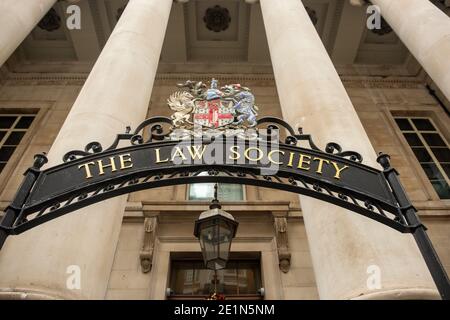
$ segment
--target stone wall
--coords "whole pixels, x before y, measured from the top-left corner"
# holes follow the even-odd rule
[[[170,252],[199,251],[198,243],[192,235],[193,221],[201,211],[207,208],[206,203],[190,205],[186,201],[186,186],[176,186],[138,192],[129,196],[129,207],[126,212],[110,278],[106,299],[164,299],[168,276]],[[404,114],[409,113],[431,116],[450,142],[449,119],[443,110],[416,78],[390,79],[371,77],[352,76],[342,78],[364,126],[376,150],[391,154],[393,164],[401,174],[401,179],[429,229],[429,234],[446,268],[450,274],[450,202],[439,200],[396,127],[391,114]],[[225,209],[233,213],[241,222],[236,240],[233,244],[233,251],[260,251],[262,256],[263,279],[267,299],[314,299],[318,298],[305,230],[297,195],[279,191],[246,186],[246,203],[227,203]],[[0,205],[3,210],[12,198],[22,178],[21,174],[32,162],[33,155],[49,149],[80,89],[85,75],[54,76],[28,75],[24,77],[3,75],[0,84],[0,108],[39,108],[38,117],[17,151],[17,157],[0,175]],[[282,116],[274,83],[270,75],[224,75],[217,76],[221,84],[238,83],[252,88],[262,115]],[[165,100],[176,89],[175,84],[188,78],[209,80],[210,75],[192,74],[179,76],[160,74],[154,88],[148,115],[171,115]],[[157,237],[154,243],[153,267],[149,273],[142,273],[139,257],[144,239],[144,218],[154,214],[158,215],[158,226]],[[278,268],[276,233],[273,224],[274,215],[281,214],[288,219],[287,234],[291,261],[290,270],[286,274]],[[131,110],[133,106],[124,106],[124,111]],[[7,241],[15,241],[13,236]]]

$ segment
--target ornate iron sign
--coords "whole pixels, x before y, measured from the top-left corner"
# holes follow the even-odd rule
[[[69,151],[64,157],[62,164],[43,170],[39,170],[47,161],[45,155],[37,155],[33,166],[26,172],[24,181],[0,224],[0,247],[8,235],[18,234],[62,215],[112,197],[140,190],[165,186],[203,182],[222,182],[246,184],[294,192],[319,199],[353,211],[401,232],[413,234],[442,296],[447,299],[450,295],[450,287],[448,278],[417,214],[401,185],[396,172],[390,165],[388,155],[381,154],[378,159],[385,170],[381,171],[363,164],[361,155],[353,151],[343,151],[340,145],[332,142],[327,144],[324,151],[319,149],[308,134],[304,134],[301,129],[297,133],[285,121],[271,116],[256,120],[257,110],[250,89],[234,84],[219,89],[214,79],[209,89],[202,83],[189,81],[178,86],[189,89],[171,94],[167,104],[175,113],[170,117],[155,117],[146,120],[132,132],[130,128],[117,136],[113,144],[105,150],[98,142],[89,143],[84,150]],[[120,142],[128,141],[128,146],[117,148]]]

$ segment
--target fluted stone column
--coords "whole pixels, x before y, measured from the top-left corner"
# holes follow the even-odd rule
[[[58,0],[35,0],[31,1],[27,0],[0,0],[0,68],[14,51],[29,34],[37,24],[56,2]]]
[[[402,41],[426,71],[447,98],[450,99],[450,18],[443,12],[428,0],[371,0],[372,3],[379,6],[382,15]]]
[[[130,0],[120,20],[115,28],[83,87],[49,153],[50,166],[61,161],[63,155],[69,150],[83,148],[88,142],[98,141],[107,147],[112,143],[117,133],[122,133],[128,124],[135,128],[146,116],[171,6],[173,0]],[[44,296],[71,298],[104,299],[127,197],[122,196],[96,204],[52,221],[18,236],[9,238],[0,252],[0,297],[14,295],[14,292],[23,292],[32,298]],[[73,271],[66,269],[73,264],[81,269],[81,290],[72,290],[67,288],[66,283]]]
[[[411,236],[401,234],[383,225],[333,205],[314,199],[301,196],[301,203],[320,299],[423,298],[439,298],[438,294],[430,275]],[[339,77],[301,1],[295,0],[260,0],[280,102],[284,119],[294,125],[303,127],[306,132],[312,134],[318,145],[324,147],[326,143],[331,141],[339,143],[347,150],[354,150],[360,152],[368,165],[377,166],[375,152]],[[373,270],[372,264],[380,268],[381,289],[368,288],[367,282],[370,275],[367,270]]]

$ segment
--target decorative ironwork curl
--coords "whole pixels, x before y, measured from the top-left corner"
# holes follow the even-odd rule
[[[304,141],[308,143],[310,149],[323,152],[314,142],[310,134],[304,134],[301,127],[298,130],[298,135],[295,131],[287,122],[281,119],[274,117],[265,117],[257,120],[257,128],[264,124],[268,124],[267,129],[269,135],[273,136],[273,131],[280,130],[280,126],[285,129],[288,133],[288,135],[285,139],[284,143],[291,145],[297,145],[299,142]],[[362,155],[357,152],[353,151],[342,151],[342,147],[338,144],[334,142],[329,142],[325,148],[325,152],[337,156],[351,160],[355,162],[362,163],[363,159]]]
[[[153,117],[146,120],[139,125],[134,131],[133,135],[141,135],[141,131],[143,132],[146,127],[149,127],[148,134],[149,132],[149,138],[142,143],[147,143],[157,141],[161,141],[169,137],[169,136],[172,131],[172,120],[167,117],[158,116],[160,117]],[[162,124],[169,125],[169,130],[165,131]]]
[[[83,150],[73,150],[66,153],[63,157],[63,162],[67,162],[104,151],[107,151],[116,149],[121,141],[129,141],[131,145],[135,145],[157,141],[162,141],[168,137],[172,129],[171,126],[169,132],[165,132],[162,124],[172,124],[172,119],[165,117],[152,117],[144,121],[137,127],[133,133],[130,133],[131,129],[128,125],[124,134],[118,134],[114,142],[107,149],[103,150],[103,146],[98,142],[89,142]],[[145,141],[143,137],[143,132],[146,127],[149,127],[149,138]]]
[[[338,144],[333,142],[331,142],[326,145],[325,150],[327,153],[331,154],[345,158],[347,158],[353,161],[357,162],[362,163],[363,159],[361,155],[358,153],[354,151],[342,151],[342,147]]]
[[[172,120],[167,117],[158,116],[144,120],[131,134],[131,128],[127,126],[125,134],[118,134],[112,145],[105,149],[100,143],[95,141],[87,144],[84,150],[73,150],[65,154],[63,158],[63,162],[68,162],[80,158],[105,151],[116,149],[121,141],[129,141],[130,145],[137,145],[170,139],[181,140],[181,137],[171,135],[174,131]],[[314,142],[310,134],[304,134],[301,128],[298,129],[298,135],[295,131],[286,121],[275,117],[265,117],[258,120],[257,127],[261,129],[263,124],[267,124],[266,130],[259,130],[256,133],[258,137],[269,142],[274,140],[275,136],[279,138],[280,127],[288,131],[288,135],[285,139],[284,143],[290,145],[297,145],[303,141],[307,142],[310,149],[322,152]],[[338,144],[334,142],[329,142],[325,148],[325,152],[331,154],[357,162],[362,163],[363,158],[360,154],[354,151],[342,151],[342,147]],[[212,140],[219,133],[225,136],[226,132],[218,132],[208,135]],[[144,139],[144,133],[146,128],[148,128],[148,139]],[[231,135],[242,135],[242,132],[231,132]],[[204,131],[207,137],[209,131]],[[198,135],[198,132],[191,131],[194,133]]]

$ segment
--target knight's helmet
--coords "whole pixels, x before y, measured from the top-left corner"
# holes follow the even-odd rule
[[[218,83],[218,81],[217,80],[213,78],[211,81],[211,89],[217,89]]]
[[[206,95],[206,99],[209,100],[219,99],[221,97],[221,93],[219,89],[218,88],[218,82],[217,80],[213,78],[211,81],[211,85],[210,89],[207,90]]]

